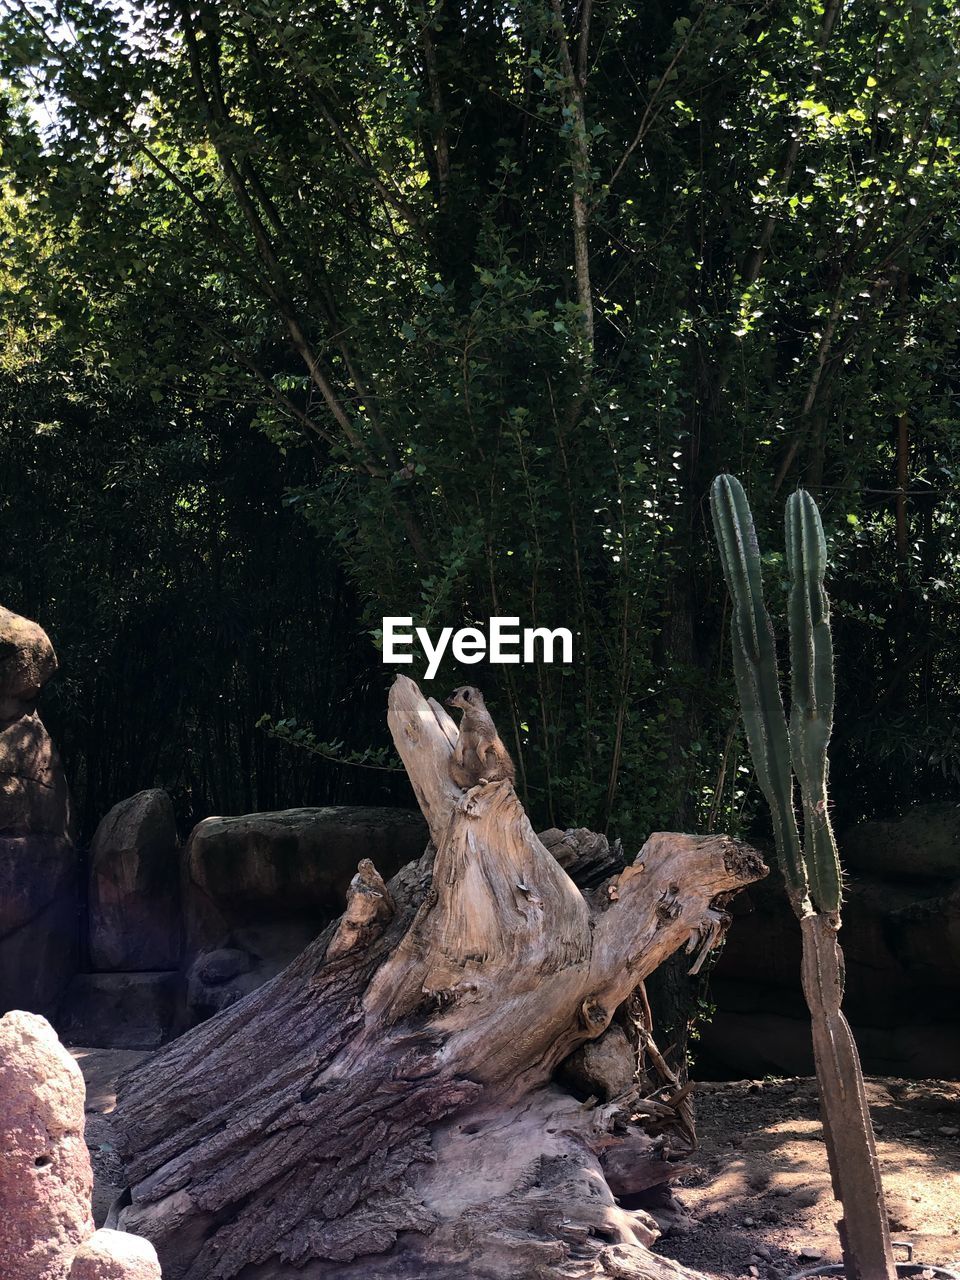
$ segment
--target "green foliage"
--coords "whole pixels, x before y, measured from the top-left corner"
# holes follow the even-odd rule
[[[264,666],[299,663],[304,678],[263,689],[245,660],[234,696],[250,708],[227,737],[237,742],[263,712],[316,724],[320,738],[363,752],[383,711],[375,650],[360,650],[385,613],[414,614],[416,625],[465,625],[496,613],[576,632],[573,668],[442,670],[442,691],[468,676],[485,687],[538,821],[618,827],[631,841],[664,824],[739,826],[753,814],[720,634],[723,596],[704,524],[706,488],[718,470],[737,469],[754,493],[762,536],[779,522],[779,488],[798,479],[818,495],[838,568],[833,633],[844,658],[831,783],[844,818],[949,789],[960,770],[955,728],[960,692],[952,647],[960,616],[956,353],[960,264],[957,15],[948,5],[844,8],[828,30],[822,5],[636,4],[593,6],[583,83],[574,83],[584,6],[527,0],[483,6],[246,0],[166,6],[102,0],[17,0],[0,18],[0,280],[5,322],[0,361],[9,376],[5,428],[52,465],[80,466],[98,493],[83,515],[52,500],[68,486],[59,476],[35,518],[15,499],[8,518],[70,547],[60,575],[35,573],[26,536],[4,570],[3,591],[40,609],[58,592],[65,635],[84,634],[82,541],[141,543],[138,459],[179,511],[201,511],[205,539],[163,539],[152,551],[146,591],[128,593],[129,616],[149,633],[147,605],[187,555],[205,588],[167,605],[181,628],[196,629],[219,562],[245,561],[236,589],[249,605],[264,572]],[[264,501],[255,530],[222,518],[206,451],[220,420],[233,424],[219,446]],[[64,389],[90,430],[77,429],[69,462],[44,455],[39,426],[59,421]],[[908,415],[907,550],[896,529],[897,420]],[[583,290],[572,209],[582,201],[590,288]],[[189,662],[182,687],[205,690],[225,673]],[[265,567],[251,538],[290,547],[279,569]],[[286,645],[282,617],[317,618],[298,643]],[[18,452],[6,469],[9,486],[35,464]],[[105,402],[112,425],[102,455],[95,440]],[[323,569],[309,579],[297,595],[297,562]],[[363,713],[344,725],[344,689]],[[299,781],[266,788],[293,803]],[[104,486],[110,451],[124,479]]]
[[[257,722],[256,727],[272,739],[280,741],[336,764],[401,774],[405,773],[395,754],[386,748],[369,748],[359,751],[349,751],[343,741],[325,742],[319,740],[313,730],[300,724],[293,718],[275,720],[268,714],[264,714]]]

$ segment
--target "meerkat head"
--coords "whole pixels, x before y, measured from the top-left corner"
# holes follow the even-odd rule
[[[481,692],[474,686],[464,686],[455,690],[446,700],[446,705],[467,710],[473,708],[483,708],[485,704]]]

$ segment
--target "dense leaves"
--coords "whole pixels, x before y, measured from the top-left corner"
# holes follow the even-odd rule
[[[232,767],[250,770],[239,746],[263,712],[294,718],[349,754],[379,746],[363,712],[349,728],[329,708],[378,663],[372,639],[384,614],[413,614],[419,626],[464,625],[498,614],[577,632],[573,667],[443,669],[435,693],[468,676],[486,687],[538,819],[614,826],[634,840],[658,824],[736,824],[749,801],[723,636],[723,592],[704,518],[707,484],[723,468],[744,478],[762,526],[777,521],[785,489],[800,480],[818,495],[831,539],[839,673],[834,789],[844,819],[954,786],[960,766],[957,738],[956,410],[958,13],[949,5],[634,3],[304,3],[294,0],[149,5],[3,0],[3,217],[5,522],[16,534],[3,592],[43,616],[52,541],[73,546],[56,571],[60,644],[76,645],[77,697],[91,716],[84,646],[164,610],[207,653],[221,560],[243,602],[243,641],[262,647],[277,682],[259,683],[249,661],[232,691],[221,663],[171,676],[186,707],[222,696],[245,711],[233,725]],[[81,562],[86,539],[150,549],[108,590]],[[346,573],[363,620],[346,617],[335,563]],[[199,571],[188,590],[165,594],[192,555]],[[310,627],[327,615],[337,620],[323,647],[310,644]],[[184,752],[201,732],[183,717]],[[224,474],[237,484],[232,501],[220,501]],[[79,504],[77,475],[98,490]]]

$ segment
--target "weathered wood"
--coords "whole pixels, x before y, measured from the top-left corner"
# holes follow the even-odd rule
[[[653,1220],[619,1207],[601,1169],[600,1154],[624,1142],[640,1149],[644,1140],[619,1106],[584,1105],[552,1083],[557,1067],[575,1047],[604,1032],[619,1005],[665,957],[713,929],[712,903],[766,873],[756,852],[723,836],[653,835],[633,862],[586,898],[536,836],[510,783],[496,782],[464,793],[451,782],[447,768],[456,726],[407,679],[399,678],[391,691],[388,722],[431,832],[433,847],[385,886],[369,862],[357,872],[344,916],[271,983],[175,1042],[121,1082],[117,1118],[131,1191],[119,1224],[154,1240],[168,1280],[369,1279],[632,1276],[642,1280],[692,1274],[651,1253]]]

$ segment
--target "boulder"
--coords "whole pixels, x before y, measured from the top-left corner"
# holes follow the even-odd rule
[[[93,1178],[89,1153],[84,1140],[85,1090],[82,1073],[44,1017],[16,1010],[0,1018],[0,1276],[4,1280],[162,1280],[154,1246],[135,1236],[111,1230],[95,1231],[91,1208]]]
[[[0,1205],[0,1276],[26,1280],[65,1280],[76,1248],[94,1231],[91,1210],[92,1173],[84,1138],[84,1083],[79,1067],[61,1046],[51,1026],[41,1016],[17,1011],[0,1018]]]
[[[46,633],[38,624],[0,607],[0,722],[17,718],[32,711],[42,688],[57,670],[57,661],[53,647]]]
[[[915,806],[898,819],[890,821],[868,821],[849,828],[840,841],[841,857],[848,868],[879,876],[902,879],[919,878],[960,879],[960,803],[933,803]]]
[[[636,1083],[637,1069],[637,1051],[630,1042],[624,1028],[614,1021],[598,1039],[588,1041],[563,1062],[561,1069],[561,1079],[565,1084],[583,1097],[593,1096],[609,1101],[624,1094]]]
[[[371,859],[385,880],[423,852],[429,836],[420,814],[403,809],[340,806],[210,818],[200,823],[190,836],[182,861],[185,938],[183,965],[188,977],[187,1022],[191,1024],[225,1007],[278,973],[344,908],[346,891],[362,857]]]
[[[58,754],[34,707],[40,690],[57,668],[51,643],[40,627],[0,607],[0,1013],[15,1007],[45,1013],[51,1011],[78,964],[78,856],[72,840],[69,792]]]
[[[98,1048],[133,1049],[153,1049],[163,1044],[173,1033],[181,981],[178,971],[159,972],[81,973],[74,977],[61,1002],[58,1029],[67,1043]]]
[[[114,806],[98,825],[91,848],[88,907],[90,961],[92,969],[110,971],[135,971],[173,969],[179,965],[180,937],[179,906],[179,849],[173,805],[165,790],[153,789],[140,792]]]
[[[69,1280],[161,1280],[161,1270],[155,1249],[146,1239],[123,1232],[103,1227],[87,1240],[75,1255],[69,1274]]]
[[[32,712],[0,728],[0,834],[12,836],[51,835],[66,839],[71,836],[71,813],[69,792],[58,754],[39,716]]]

